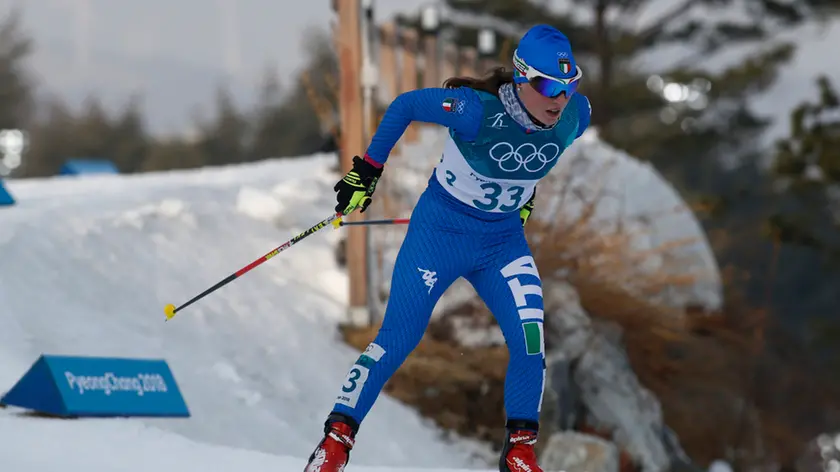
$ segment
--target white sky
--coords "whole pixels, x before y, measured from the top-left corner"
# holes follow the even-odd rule
[[[94,91],[112,105],[121,105],[132,91],[141,91],[155,130],[177,125],[189,119],[190,108],[212,97],[213,89],[227,71],[233,71],[236,81],[233,85],[238,100],[249,101],[265,68],[277,66],[282,79],[290,79],[303,60],[302,43],[304,32],[315,27],[327,28],[334,17],[330,0],[291,1],[287,0],[0,0],[0,11],[4,16],[15,5],[23,5],[25,31],[34,38],[37,49],[30,62],[43,87],[58,92],[73,103],[79,103],[87,93]],[[395,13],[416,11],[427,0],[374,0],[377,20],[392,17]]]
[[[35,39],[36,50],[29,63],[42,91],[54,92],[75,106],[92,92],[101,97],[110,108],[121,107],[132,93],[140,93],[150,129],[158,134],[184,132],[196,115],[204,117],[213,110],[212,100],[217,86],[226,82],[241,106],[251,107],[264,71],[269,67],[276,68],[282,80],[290,81],[304,61],[304,33],[317,28],[327,29],[334,17],[329,0],[0,0],[0,12],[7,13],[13,5],[23,5],[25,30]],[[829,24],[825,31],[813,26],[798,28],[786,37],[800,45],[795,62],[785,69],[776,87],[755,104],[763,112],[779,115],[771,136],[785,131],[789,109],[804,98],[817,96],[811,78],[818,72],[840,78],[840,61],[825,61],[840,32],[836,24]],[[439,3],[439,0],[374,0],[377,22],[399,13],[415,12],[426,3]],[[653,0],[633,19],[641,26],[673,7],[675,0]],[[587,10],[565,0],[550,0],[555,9],[576,11],[583,15]],[[682,54],[678,51],[663,51],[647,60],[669,62]],[[725,14],[734,15],[733,7]]]

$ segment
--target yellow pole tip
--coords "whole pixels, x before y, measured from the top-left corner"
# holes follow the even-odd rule
[[[335,229],[337,229],[340,227],[342,220],[343,219],[339,218],[337,219],[332,221],[332,224]]]
[[[167,304],[164,308],[164,312],[166,316],[167,319],[170,319],[175,316],[175,306],[172,304]]]

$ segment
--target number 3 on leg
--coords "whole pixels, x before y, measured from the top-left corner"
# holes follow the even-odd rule
[[[368,377],[369,369],[363,366],[355,365],[349,372],[342,386],[341,391],[336,400],[338,403],[346,405],[352,408],[355,408],[361,392]]]
[[[350,393],[354,391],[357,387],[357,382],[361,376],[361,371],[357,368],[353,368],[348,375],[345,384],[342,388],[342,391],[346,393]]]

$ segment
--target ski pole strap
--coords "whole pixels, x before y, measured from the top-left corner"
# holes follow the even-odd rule
[[[373,220],[351,221],[344,221],[340,222],[340,226],[367,225],[385,225],[408,224],[411,220],[407,218],[399,218],[397,219],[389,219]]]

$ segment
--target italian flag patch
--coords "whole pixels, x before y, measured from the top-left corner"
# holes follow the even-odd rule
[[[527,322],[522,324],[524,335],[527,355],[534,355],[543,354],[544,350],[544,343],[543,324],[540,322]]]
[[[453,112],[455,109],[455,105],[456,107],[457,100],[453,98],[446,98],[442,103],[442,108],[447,112]]]
[[[571,71],[572,69],[570,61],[567,59],[563,58],[558,60],[559,69],[563,75],[568,75]]]

